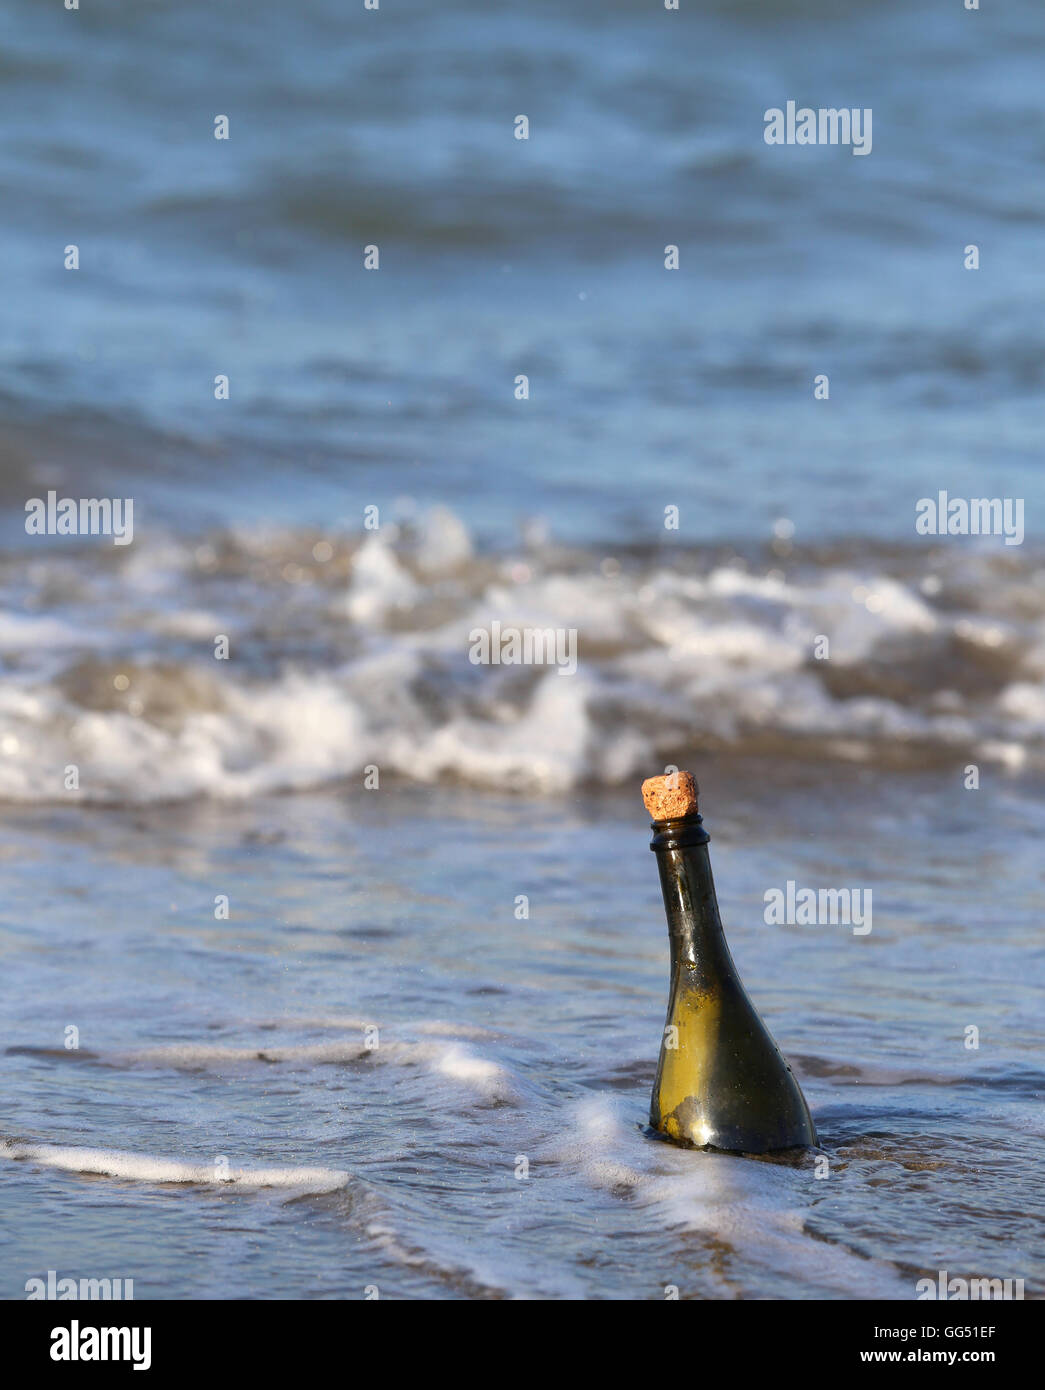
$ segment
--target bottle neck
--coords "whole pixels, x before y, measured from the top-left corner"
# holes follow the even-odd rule
[[[654,822],[651,849],[656,853],[668,927],[673,967],[682,962],[697,965],[707,964],[725,953],[728,958],[707,847],[710,837],[703,828],[701,815],[695,814],[676,820]]]

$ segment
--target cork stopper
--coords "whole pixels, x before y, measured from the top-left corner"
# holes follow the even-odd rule
[[[647,810],[654,821],[674,819],[694,814],[698,809],[698,786],[690,772],[680,771],[674,774],[652,777],[642,782],[642,797]]]

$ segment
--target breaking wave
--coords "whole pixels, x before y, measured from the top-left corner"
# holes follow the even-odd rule
[[[0,618],[0,655],[9,669],[0,698],[0,798],[135,803],[205,796],[234,799],[377,774],[428,783],[450,779],[494,789],[557,794],[585,784],[615,785],[661,764],[719,749],[737,755],[924,765],[967,758],[1017,772],[1045,765],[1045,564],[1031,553],[964,537],[900,549],[861,543],[810,550],[781,538],[763,553],[722,548],[568,549],[552,546],[536,529],[512,552],[480,553],[459,518],[439,508],[425,518],[362,536],[266,529],[224,532],[189,543],[168,538],[122,550],[49,551],[46,558],[0,557],[0,584],[9,601]],[[575,633],[576,672],[554,664],[474,664],[474,636],[497,622],[503,631]],[[224,638],[229,659],[215,658]]]

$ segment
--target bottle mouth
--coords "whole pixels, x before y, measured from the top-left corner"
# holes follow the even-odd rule
[[[651,822],[651,828],[654,833],[650,845],[652,852],[677,849],[707,844],[710,839],[709,833],[704,829],[701,815],[695,811],[685,816]]]

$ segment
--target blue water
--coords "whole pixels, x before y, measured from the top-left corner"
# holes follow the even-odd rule
[[[0,382],[6,413],[29,434],[27,470],[97,479],[113,470],[152,512],[193,521],[265,518],[359,526],[363,506],[405,496],[448,504],[491,540],[510,538],[521,515],[540,510],[561,538],[648,538],[661,532],[664,505],[679,505],[686,537],[761,535],[786,515],[804,535],[912,535],[914,500],[945,486],[953,495],[1017,495],[1040,502],[1043,301],[1040,82],[1045,26],[1033,0],[968,13],[959,5],[727,4],[668,12],[653,4],[533,4],[522,11],[402,2],[371,12],[325,0],[288,7],[264,0],[240,18],[219,5],[188,15],[176,4],[93,4],[75,12],[16,2],[4,62],[0,115],[8,134],[0,169],[5,310],[0,328]],[[873,151],[766,146],[762,113],[786,102],[873,108]],[[363,271],[363,246],[381,246],[380,270]],[[215,374],[231,377],[230,401],[213,400]],[[81,270],[61,268],[68,243],[81,246]],[[813,400],[813,378],[829,374],[830,401]],[[213,139],[214,115],[230,116],[230,140]],[[967,244],[980,245],[981,270],[962,268]],[[530,401],[514,400],[516,374],[530,376]],[[512,138],[517,114],[530,116],[531,139]],[[663,269],[665,245],[680,247],[680,270]]]
[[[1042,776],[1045,771],[1045,553],[1041,538],[1045,297],[1041,5],[743,0],[665,10],[652,0],[505,5],[261,0],[246,6],[84,0],[80,11],[11,0],[0,67],[0,883],[0,1296],[44,1276],[134,1279],[137,1297],[564,1297],[759,1297],[914,1298],[921,1277],[1021,1279],[1041,1297]],[[699,774],[724,920],[740,972],[808,1094],[829,1168],[677,1151],[643,1135],[667,992],[667,945],[638,783],[672,763]],[[915,502],[938,493],[1025,499],[1025,543],[915,535]],[[46,493],[134,499],[134,544],[26,535],[25,502]],[[763,111],[787,103],[873,109],[873,151],[766,146]],[[577,631],[577,673],[472,665],[469,632],[493,621]],[[873,933],[766,925],[763,895],[787,882],[874,892]]]
[[[47,1275],[134,1278],[136,1297],[360,1297],[375,1284],[383,1297],[662,1298],[669,1283],[684,1297],[913,1297],[922,1276],[1024,1278],[1027,1296],[1042,1295],[1040,1159],[1040,807],[1012,792],[968,798],[942,820],[933,781],[910,782],[896,805],[893,779],[860,779],[860,806],[849,788],[787,791],[786,818],[755,780],[745,790],[713,767],[705,803],[722,910],[739,969],[797,1069],[815,1116],[827,1170],[676,1150],[643,1137],[667,985],[666,937],[646,826],[634,795],[543,806],[489,796],[479,821],[457,795],[418,792],[256,799],[243,808],[95,815],[87,832],[70,814],[32,815],[11,831],[0,961],[21,995],[5,999],[4,1103],[0,1112],[0,1215],[6,1236],[0,1293],[19,1298],[27,1279]],[[874,889],[874,929],[862,937],[841,926],[763,927],[762,891],[788,874],[804,884],[840,874]],[[985,814],[1004,828],[1004,845],[983,840]],[[214,921],[213,894],[230,895],[230,919]],[[516,894],[529,895],[530,917],[515,918]],[[967,1025],[980,1028],[978,1049],[965,1048]],[[78,1027],[79,1051],[64,1044],[67,1026]]]

